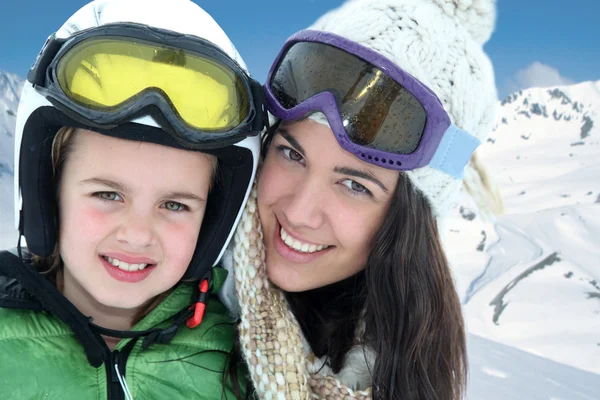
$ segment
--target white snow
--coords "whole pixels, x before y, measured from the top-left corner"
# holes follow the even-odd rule
[[[470,369],[470,377],[467,395],[468,400],[598,400],[600,392],[600,376],[565,365],[557,363],[530,353],[473,335],[469,335],[468,342]]]

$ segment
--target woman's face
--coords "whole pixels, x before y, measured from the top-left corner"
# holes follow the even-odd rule
[[[77,305],[91,305],[86,308],[136,309],[155,296],[173,287],[183,276],[193,255],[204,214],[208,193],[213,177],[213,163],[207,155],[154,144],[131,141],[109,137],[95,132],[80,130],[74,140],[73,147],[63,168],[59,191],[60,239],[59,248],[64,264],[64,295]]]
[[[295,292],[313,289],[340,281],[357,273],[365,267],[373,235],[380,226],[391,201],[398,180],[398,172],[382,168],[362,161],[339,146],[330,128],[308,119],[298,122],[283,124],[275,135],[267,153],[258,182],[258,206],[264,233],[267,261],[267,272],[271,281],[286,291]]]

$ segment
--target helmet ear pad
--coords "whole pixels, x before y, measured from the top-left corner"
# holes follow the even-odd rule
[[[207,205],[195,252],[189,267],[183,278],[188,279],[201,279],[215,265],[233,233],[238,216],[243,212],[243,203],[247,193],[251,187],[250,183],[253,173],[252,167],[253,157],[252,152],[246,148],[235,146],[230,146],[219,149],[209,150],[205,152],[215,155],[219,161],[215,183],[208,197]]]
[[[28,248],[33,254],[44,257],[50,256],[54,250],[58,239],[58,194],[53,172],[51,156],[53,139],[60,127],[67,126],[92,130],[109,136],[164,145],[181,149],[189,150],[162,129],[135,123],[126,123],[109,130],[87,126],[74,120],[52,106],[43,106],[32,112],[24,126],[19,158],[19,184],[21,192],[22,204],[19,227],[20,233],[25,237]],[[231,235],[245,197],[252,177],[253,155],[251,149],[233,145],[227,147],[202,151],[217,157],[219,164],[213,188],[208,197],[207,205],[196,248],[190,264],[184,276],[185,279],[201,279],[218,260]]]
[[[19,158],[19,185],[21,193],[22,203],[20,214],[19,230],[21,235],[25,236],[28,248],[33,254],[44,257],[51,255],[55,247],[57,240],[58,227],[56,198],[57,194],[52,165],[51,154],[53,140],[60,126],[70,126],[66,120],[64,124],[58,121],[59,112],[51,107],[41,107],[31,114],[24,126]]]

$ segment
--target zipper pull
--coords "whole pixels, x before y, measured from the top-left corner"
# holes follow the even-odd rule
[[[125,376],[122,376],[119,370],[118,359],[119,361],[118,353],[117,353],[115,358],[114,359],[114,366],[117,378],[123,391],[126,400],[133,400],[133,398],[129,389],[127,383],[125,379]],[[114,382],[114,378],[113,376],[113,380]]]

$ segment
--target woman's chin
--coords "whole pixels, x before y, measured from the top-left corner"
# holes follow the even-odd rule
[[[301,292],[311,289],[306,284],[305,280],[295,274],[283,265],[276,264],[269,269],[269,264],[267,261],[267,274],[269,281],[284,291],[289,292]]]

